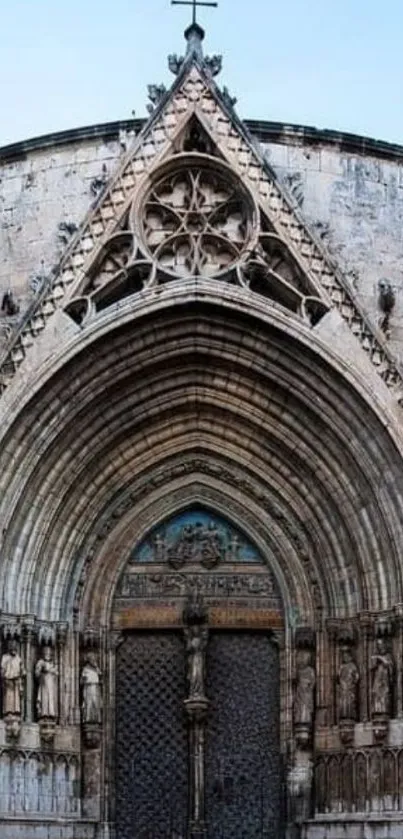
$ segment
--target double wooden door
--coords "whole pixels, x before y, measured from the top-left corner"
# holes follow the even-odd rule
[[[206,694],[209,701],[204,727],[204,821],[195,834],[190,820],[192,785],[190,778],[191,756],[189,746],[188,720],[184,710],[186,694],[186,656],[183,635],[180,631],[127,632],[117,654],[115,780],[116,839],[260,839],[279,839],[282,835],[282,771],[279,744],[279,661],[277,648],[267,633],[255,631],[210,631],[206,655]]]

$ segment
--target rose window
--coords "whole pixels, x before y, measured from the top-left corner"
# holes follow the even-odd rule
[[[148,251],[161,268],[171,274],[182,275],[216,276],[232,267],[249,246],[253,235],[255,210],[253,199],[236,175],[225,165],[206,156],[198,155],[181,155],[176,157],[169,170],[156,177],[143,200],[141,213],[142,223],[141,237]]]

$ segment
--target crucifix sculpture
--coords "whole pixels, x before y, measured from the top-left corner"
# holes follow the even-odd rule
[[[171,0],[171,5],[184,5],[192,7],[192,26],[197,24],[196,18],[197,10],[198,6],[215,7],[219,6],[217,2],[207,2],[204,0]]]

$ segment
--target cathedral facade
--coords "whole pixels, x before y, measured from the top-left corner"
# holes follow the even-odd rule
[[[2,214],[0,408],[1,608],[0,835],[8,839],[377,839],[403,836],[403,404],[401,284],[403,149],[360,138],[271,123],[241,121],[229,91],[216,83],[222,60],[202,54],[203,29],[193,23],[186,32],[186,56],[170,56],[173,86],[150,86],[149,119],[68,132],[0,150]]]

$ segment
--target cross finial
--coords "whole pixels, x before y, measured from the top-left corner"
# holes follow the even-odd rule
[[[215,2],[208,2],[205,0],[171,0],[171,5],[184,5],[192,7],[192,26],[197,25],[196,14],[197,16],[197,8],[201,6],[210,7],[217,7],[219,3]]]

